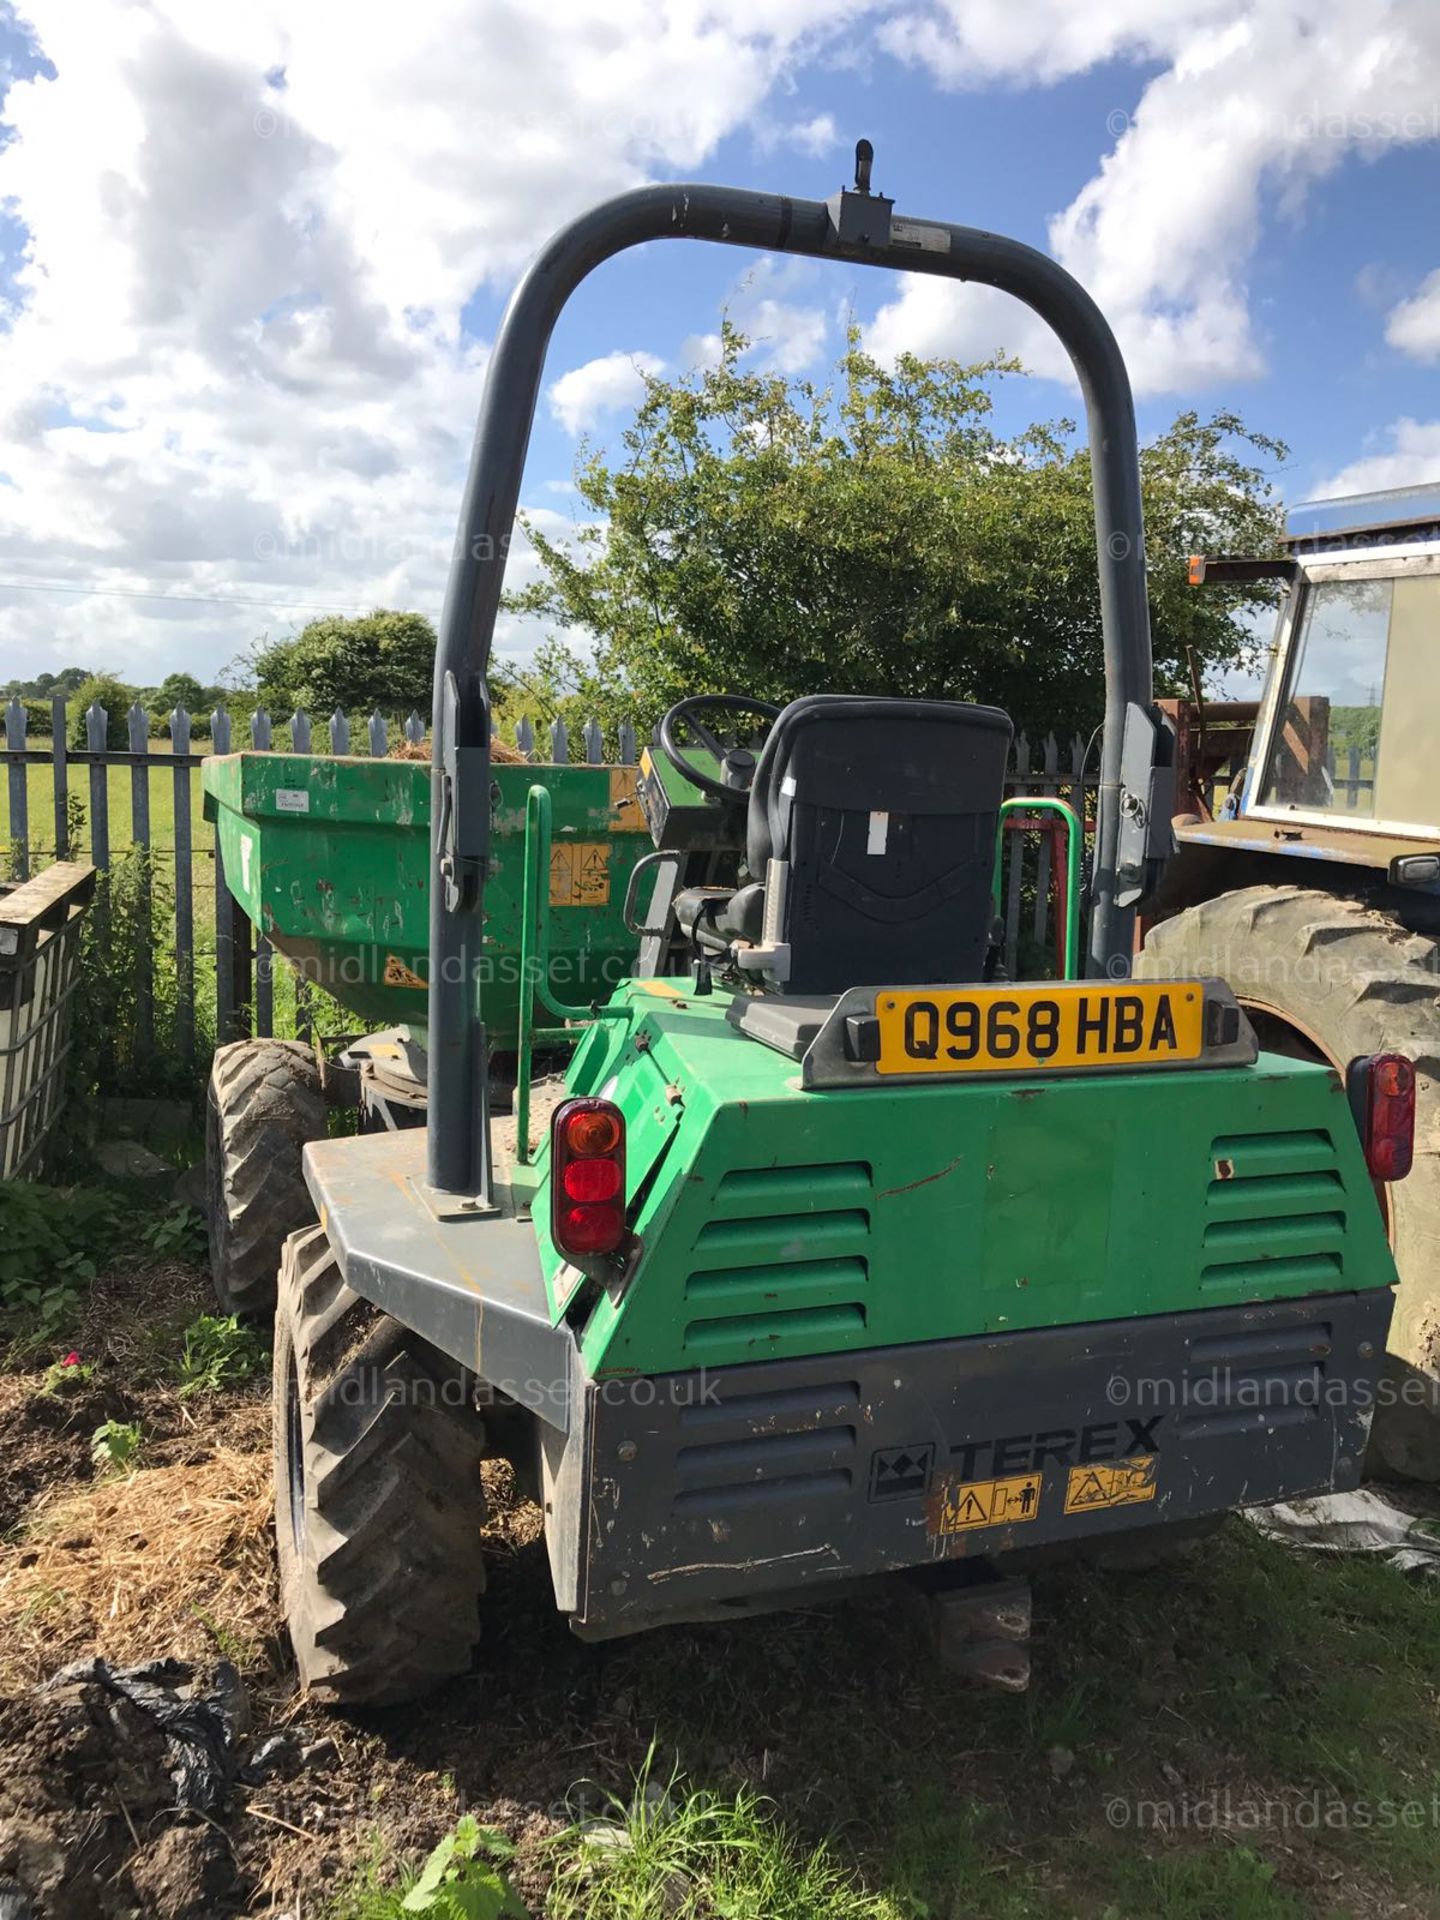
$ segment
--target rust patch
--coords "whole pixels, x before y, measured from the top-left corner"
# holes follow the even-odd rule
[[[1234,1160],[1227,1158],[1219,1158],[1214,1163],[1215,1178],[1220,1181],[1227,1181],[1235,1178],[1235,1171]]]

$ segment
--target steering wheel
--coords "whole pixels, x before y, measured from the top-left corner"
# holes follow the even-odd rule
[[[746,696],[727,694],[709,694],[688,697],[676,703],[663,715],[656,729],[656,744],[677,772],[709,798],[731,804],[747,796],[756,770],[757,756],[748,746],[726,746],[701,715],[718,713],[745,713],[773,723],[782,710],[778,705]],[[677,734],[683,730],[695,743],[714,755],[723,772],[719,780],[695,766],[677,742]]]

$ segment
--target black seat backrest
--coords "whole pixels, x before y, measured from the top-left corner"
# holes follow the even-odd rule
[[[826,694],[801,698],[785,708],[773,725],[756,771],[747,819],[747,861],[753,880],[764,881],[771,858],[789,863],[779,938],[791,948],[787,993],[835,993],[852,986],[913,985],[981,979],[988,947],[997,822],[1012,733],[1009,717],[997,709],[953,702]]]

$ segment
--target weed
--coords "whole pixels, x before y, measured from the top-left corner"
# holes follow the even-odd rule
[[[473,1816],[465,1815],[432,1852],[425,1865],[400,1902],[399,1913],[429,1915],[435,1920],[502,1920],[502,1916],[525,1916],[526,1908],[510,1886],[501,1864],[513,1857],[515,1849],[503,1832],[480,1825]]]
[[[662,1784],[655,1776],[653,1747],[638,1774],[630,1800],[609,1797],[614,1819],[575,1825],[551,1842],[557,1862],[548,1911],[560,1920],[695,1920],[718,1913],[739,1920],[902,1920],[904,1910],[887,1897],[866,1892],[834,1861],[825,1842],[807,1850],[775,1817],[768,1800],[744,1787],[728,1798],[690,1789],[677,1770]]]
[[[72,1351],[62,1359],[51,1364],[45,1371],[38,1391],[41,1397],[51,1398],[70,1392],[86,1384],[94,1377],[94,1365],[82,1362],[78,1352]]]
[[[135,1469],[142,1444],[142,1433],[138,1424],[121,1422],[111,1418],[95,1429],[91,1444],[91,1456],[97,1468],[104,1473],[130,1473]]]
[[[152,1254],[159,1258],[175,1258],[194,1264],[201,1262],[206,1256],[206,1232],[204,1219],[195,1209],[184,1204],[175,1204],[163,1214],[140,1226],[139,1237]]]
[[[192,1604],[188,1611],[211,1636],[219,1653],[237,1667],[244,1668],[253,1665],[259,1657],[260,1645],[258,1640],[244,1638],[227,1628],[202,1607]]]
[[[368,1855],[327,1907],[327,1920],[406,1920],[409,1915],[429,1916],[430,1920],[525,1920],[528,1911],[510,1885],[504,1869],[516,1850],[505,1834],[466,1816],[440,1841],[418,1873],[401,1870],[398,1887],[392,1883],[383,1842],[375,1838]]]
[[[180,1398],[221,1391],[245,1382],[263,1369],[268,1356],[262,1336],[234,1316],[223,1317],[203,1313],[185,1331],[183,1348],[176,1369],[180,1385]]]

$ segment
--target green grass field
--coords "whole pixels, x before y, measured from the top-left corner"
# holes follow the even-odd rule
[[[159,764],[147,771],[152,848],[158,853],[174,851],[174,770],[162,764],[170,749],[167,741],[156,739],[149,744]],[[52,767],[48,764],[33,764],[25,768],[29,841],[33,852],[51,858],[55,845],[55,805]],[[105,770],[111,852],[123,849],[133,843],[132,773],[129,767],[110,766]],[[71,763],[68,768],[68,789],[85,807],[85,825],[75,852],[88,853],[92,845],[90,767]],[[212,849],[213,838],[203,819],[199,767],[190,772],[191,844],[196,853]],[[0,847],[8,846],[17,838],[17,823],[12,817],[8,767],[0,781]],[[50,740],[35,736],[26,743],[33,750],[49,751]],[[201,876],[197,861],[197,885]]]

